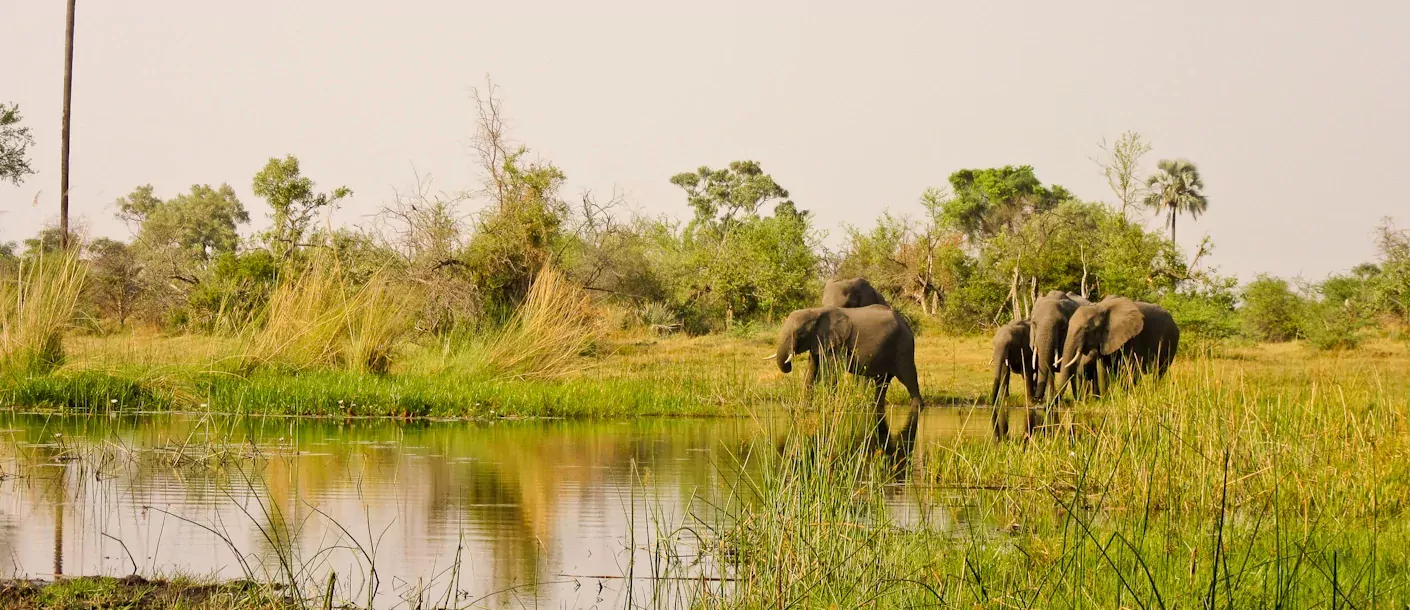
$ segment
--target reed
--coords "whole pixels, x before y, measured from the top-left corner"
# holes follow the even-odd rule
[[[539,272],[524,301],[515,311],[508,324],[490,339],[480,353],[479,368],[494,378],[522,380],[541,380],[557,378],[582,370],[584,361],[580,357],[592,347],[602,331],[587,293],[552,267],[545,267]]]
[[[64,363],[63,341],[65,333],[71,327],[86,277],[86,267],[75,250],[42,253],[32,260],[21,260],[15,278],[0,278],[0,368],[23,374],[41,374],[56,368]]]

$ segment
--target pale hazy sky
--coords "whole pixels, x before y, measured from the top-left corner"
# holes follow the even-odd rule
[[[127,235],[113,215],[113,200],[146,182],[168,197],[196,183],[230,183],[260,223],[267,209],[250,191],[250,179],[269,156],[295,153],[322,187],[347,185],[357,193],[337,219],[360,223],[421,171],[449,190],[474,186],[469,92],[490,74],[501,87],[515,137],[567,172],[571,190],[623,191],[636,210],[686,216],[684,196],[667,181],[673,173],[737,159],[757,159],[836,240],[842,223],[869,224],[883,207],[913,213],[918,194],[960,168],[1031,163],[1045,182],[1063,184],[1087,200],[1111,198],[1092,157],[1098,140],[1134,128],[1155,143],[1148,165],[1163,157],[1189,157],[1201,167],[1212,203],[1205,217],[1180,220],[1180,240],[1188,249],[1207,233],[1216,241],[1215,263],[1246,278],[1255,270],[1317,278],[1373,257],[1372,231],[1383,215],[1409,227],[1410,103],[1410,2],[1046,1],[1020,2],[639,2],[257,1],[228,2],[79,0],[76,37],[71,201],[95,235]],[[0,183],[0,241],[22,240],[56,217],[65,2],[58,0],[0,0],[0,101],[17,102],[36,136],[35,175],[19,188]]]

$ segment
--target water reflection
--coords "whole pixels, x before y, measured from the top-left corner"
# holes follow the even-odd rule
[[[751,444],[784,433],[789,423],[741,419],[637,420],[622,422],[451,422],[301,421],[289,419],[213,419],[190,416],[65,417],[8,413],[0,417],[0,574],[42,578],[58,573],[124,575],[136,568],[145,575],[184,574],[322,581],[336,571],[342,591],[363,602],[371,585],[378,606],[390,607],[414,595],[490,605],[623,605],[626,581],[600,578],[627,574],[629,564],[649,565],[651,540],[663,530],[661,520],[679,520],[728,488]],[[965,438],[988,440],[988,414],[940,407],[914,415],[903,409],[891,414],[897,447],[949,445]],[[956,520],[945,505],[918,501],[897,484],[893,500],[903,522],[948,524]],[[911,454],[903,450],[891,455],[903,474]],[[697,574],[717,573],[714,566],[696,565]]]

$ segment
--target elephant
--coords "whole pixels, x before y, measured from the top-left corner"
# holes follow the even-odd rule
[[[873,305],[879,305],[890,306],[886,299],[864,278],[858,277],[844,280],[831,280],[825,285],[822,298],[822,307],[857,308]]]
[[[1178,326],[1168,311],[1157,305],[1136,301],[1123,297],[1109,296],[1100,302],[1079,307],[1070,319],[1062,353],[1062,361],[1057,382],[1059,392],[1073,376],[1079,364],[1084,367],[1099,363],[1101,373],[1107,377],[1107,383],[1097,383],[1098,389],[1109,384],[1113,374],[1129,374],[1132,383],[1144,374],[1154,373],[1158,378],[1165,374],[1177,353],[1180,333]]]
[[[1090,304],[1088,300],[1076,293],[1053,290],[1034,302],[1031,313],[1030,327],[1033,362],[1031,367],[1036,379],[1036,387],[1033,396],[1034,401],[1040,403],[1044,400],[1049,390],[1055,390],[1055,361],[1062,352],[1070,318],[1079,307]]]
[[[915,348],[913,332],[904,318],[887,306],[879,304],[856,308],[821,307],[793,311],[782,325],[774,359],[782,373],[791,373],[793,357],[808,352],[811,366],[804,383],[810,394],[817,380],[824,357],[844,364],[848,372],[871,379],[876,384],[874,406],[879,417],[879,430],[884,423],[886,391],[892,378],[898,379],[908,391],[913,412],[923,407],[915,363]]]
[[[1036,380],[1032,364],[1033,351],[1030,342],[1030,322],[1026,320],[1016,320],[1000,328],[994,335],[992,360],[994,368],[990,402],[993,408],[992,420],[995,437],[1001,439],[1007,436],[1009,422],[1007,400],[1011,373],[1018,373],[1024,382],[1025,394],[1025,404],[1029,409],[1029,430],[1033,428],[1035,418],[1032,408],[1034,404]]]

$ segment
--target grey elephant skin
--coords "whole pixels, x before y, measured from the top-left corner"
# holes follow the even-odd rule
[[[1053,290],[1034,302],[1030,322],[1031,342],[1035,359],[1032,366],[1036,379],[1036,387],[1033,399],[1037,402],[1043,401],[1050,390],[1055,392],[1055,360],[1062,352],[1070,319],[1080,306],[1091,304],[1088,300],[1075,293]]]
[[[923,407],[916,370],[914,336],[906,320],[884,304],[855,308],[824,307],[798,310],[791,313],[782,325],[774,358],[782,373],[791,373],[793,357],[807,352],[811,364],[804,385],[811,392],[817,381],[823,358],[843,364],[849,373],[869,378],[876,383],[875,407],[879,415],[884,415],[885,396],[891,379],[898,379],[909,393],[912,409]]]
[[[829,281],[824,288],[822,298],[822,307],[857,308],[878,305],[890,306],[885,298],[864,278],[857,278]]]
[[[1165,375],[1178,350],[1179,329],[1172,316],[1162,307],[1121,297],[1108,297],[1100,302],[1079,307],[1070,320],[1062,354],[1062,363],[1057,382],[1060,391],[1079,368],[1097,363],[1108,381],[1097,388],[1109,384],[1114,375],[1130,375],[1133,382],[1143,374]]]
[[[1009,419],[1007,401],[1011,376],[1016,373],[1022,378],[1025,396],[1025,405],[1029,407],[1029,429],[1033,429],[1035,416],[1031,408],[1035,402],[1036,377],[1033,368],[1033,350],[1030,344],[1030,322],[1026,320],[1016,320],[998,329],[994,335],[992,361],[994,367],[990,398],[990,403],[993,407],[992,416],[993,429],[997,438],[1003,438],[1008,435]]]

